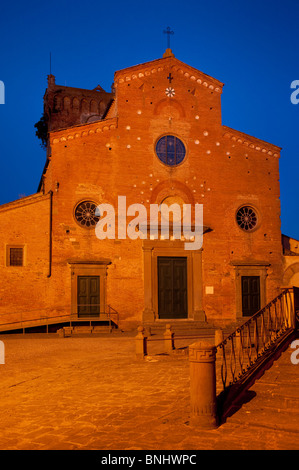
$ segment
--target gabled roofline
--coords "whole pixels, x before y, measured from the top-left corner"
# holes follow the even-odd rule
[[[65,134],[68,131],[74,131],[77,129],[83,128],[87,126],[90,128],[96,128],[99,126],[110,126],[114,124],[117,124],[117,118],[116,116],[114,117],[96,120],[91,122],[83,123],[76,124],[65,128],[61,128],[56,130],[49,131],[49,136],[50,138],[57,135],[61,134]],[[50,142],[51,145],[54,142]]]
[[[292,240],[299,243],[299,239],[295,238],[289,236],[284,234],[285,233],[282,233],[282,237],[284,237],[288,239]]]
[[[224,83],[213,77],[181,61],[173,56],[167,56],[147,62],[121,69],[115,72],[114,76],[116,80],[120,75],[136,71],[139,69],[156,66],[160,63],[164,63],[171,62],[176,63],[183,70],[187,70],[193,73],[193,75],[203,77],[208,80],[212,82],[219,87],[223,88]]]
[[[38,193],[34,193],[36,194],[29,195],[13,201],[0,205],[0,213],[8,210],[12,210],[21,206],[23,206],[36,203],[42,201],[40,200],[45,200],[49,198],[51,196],[48,194]]]
[[[269,152],[275,156],[279,156],[279,154],[282,148],[278,146],[253,136],[229,127],[222,124],[222,128],[224,132],[223,136],[246,146],[260,151],[264,153]],[[254,145],[255,142],[258,145]]]

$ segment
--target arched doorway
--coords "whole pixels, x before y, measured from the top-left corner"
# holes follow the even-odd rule
[[[296,262],[292,264],[285,270],[283,278],[283,285],[287,287],[292,287],[294,286],[299,287],[299,262]]]

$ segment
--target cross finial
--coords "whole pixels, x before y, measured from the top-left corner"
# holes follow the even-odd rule
[[[166,28],[167,29],[162,32],[165,34],[167,34],[167,48],[170,49],[170,35],[173,35],[174,33],[175,32],[171,31],[171,28],[169,26]]]

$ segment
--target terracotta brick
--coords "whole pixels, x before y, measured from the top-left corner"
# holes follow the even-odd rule
[[[145,305],[144,267],[143,240],[98,240],[93,230],[84,229],[74,220],[74,208],[81,201],[85,200],[116,205],[118,196],[126,196],[127,204],[142,203],[149,209],[150,203],[161,203],[166,196],[181,196],[187,204],[203,204],[204,222],[210,229],[204,236],[202,255],[202,282],[194,287],[192,278],[188,277],[188,289],[201,291],[202,313],[208,321],[223,320],[232,321],[236,319],[236,297],[241,294],[236,291],[236,264],[266,266],[266,302],[278,294],[282,285],[283,265],[280,224],[279,147],[223,125],[221,118],[221,103],[222,83],[183,63],[171,56],[118,71],[114,76],[115,101],[107,117],[94,122],[71,126],[50,133],[49,161],[43,177],[44,185],[40,193],[0,207],[1,233],[1,316],[2,322],[28,311],[28,316],[43,312],[50,315],[71,312],[71,259],[86,261],[108,259],[105,302],[119,312],[121,325],[133,325],[142,322]],[[184,162],[176,167],[168,167],[161,163],[155,153],[155,142],[164,134],[174,134],[184,142],[187,152]],[[236,222],[236,212],[241,205],[252,205],[258,213],[258,229],[248,233],[240,229]],[[5,245],[24,244],[26,248],[26,265],[22,267],[6,267]],[[50,190],[53,194],[51,267],[49,259],[49,242]],[[169,86],[175,90],[174,97],[167,97],[165,91]],[[193,303],[189,308],[189,320],[195,319]],[[206,286],[213,286],[213,294],[206,294]],[[166,250],[171,250],[171,241],[165,241]],[[157,319],[159,314],[155,310],[152,315]],[[168,80],[169,72],[173,78],[170,84]],[[194,303],[194,294],[188,301]],[[180,247],[178,256],[184,255]]]

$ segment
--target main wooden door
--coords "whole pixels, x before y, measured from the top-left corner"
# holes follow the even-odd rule
[[[173,319],[188,318],[187,292],[187,257],[158,257],[158,315],[160,319]]]
[[[77,294],[78,317],[90,316],[99,316],[100,312],[100,276],[78,276]]]
[[[244,316],[251,316],[255,314],[260,308],[260,276],[242,276],[242,310]]]

